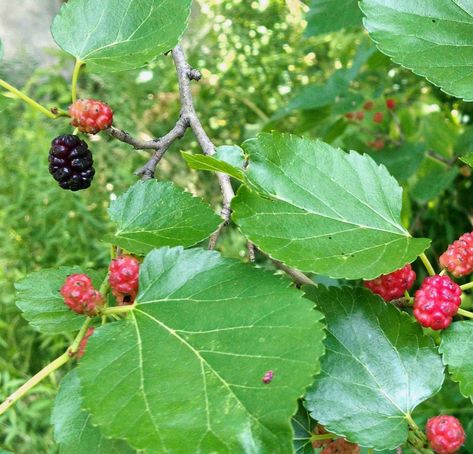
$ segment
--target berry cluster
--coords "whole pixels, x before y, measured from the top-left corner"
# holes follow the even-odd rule
[[[373,280],[364,281],[364,286],[369,289],[374,293],[379,295],[386,301],[391,301],[403,297],[405,291],[408,291],[412,286],[416,278],[416,274],[409,263],[402,268],[389,274],[381,276]]]
[[[71,125],[78,128],[82,133],[95,134],[102,130],[109,128],[112,124],[113,120],[113,111],[107,104],[97,100],[91,99],[79,99],[70,106],[68,110],[69,114],[72,118]]]
[[[421,325],[425,327],[429,327],[435,330],[445,329],[451,324],[453,316],[457,313],[461,303],[461,297],[462,291],[460,287],[447,276],[434,275],[426,278],[423,282],[419,290],[415,293],[414,302],[414,315]]]
[[[104,305],[104,297],[94,288],[90,277],[85,274],[74,274],[67,277],[60,291],[66,305],[72,310],[77,313],[92,316],[97,315],[99,308]],[[133,304],[138,292],[138,286],[140,262],[136,258],[129,256],[121,256],[111,261],[109,269],[109,281],[112,292],[116,299],[118,305],[124,305]]]
[[[132,304],[136,297],[138,291],[138,287],[140,263],[136,258],[129,256],[121,256],[111,261],[109,269],[109,282],[114,296],[116,297],[118,305],[123,305]]]
[[[93,166],[93,158],[86,142],[83,141],[76,135],[67,134],[56,137],[52,142],[49,154],[49,171],[62,188],[74,191],[85,189],[90,186],[95,173]],[[94,134],[111,126],[113,119],[113,112],[107,104],[93,99],[80,99],[72,104],[69,108],[69,114],[72,119],[71,124],[79,129],[79,131],[86,133]]]
[[[432,449],[439,454],[451,454],[457,452],[463,444],[465,440],[465,432],[459,420],[452,416],[442,415],[429,419],[426,425],[426,435]]]
[[[441,255],[439,261],[441,266],[447,269],[450,273],[456,277],[464,276],[473,273],[473,232],[470,232],[463,235],[449,246],[446,252]]]
[[[92,155],[85,142],[75,135],[63,135],[55,138],[52,142],[49,154],[49,171],[58,184],[64,189],[75,191],[88,188],[90,186],[95,173]]]
[[[66,278],[65,282],[61,288],[60,292],[64,299],[65,304],[72,310],[77,313],[92,316],[97,314],[97,309],[104,305],[104,300],[101,294],[95,289],[89,276],[85,274],[72,274]]]

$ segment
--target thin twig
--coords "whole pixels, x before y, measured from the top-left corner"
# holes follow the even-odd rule
[[[317,284],[311,279],[303,273],[298,270],[291,268],[279,261],[272,259],[272,261],[278,269],[283,271],[291,277],[297,286],[309,285],[316,286]]]

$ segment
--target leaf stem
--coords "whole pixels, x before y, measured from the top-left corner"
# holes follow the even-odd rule
[[[434,269],[432,265],[429,260],[425,254],[426,253],[423,253],[419,256],[425,267],[429,275],[432,276],[436,274]]]
[[[75,102],[77,99],[77,85],[80,72],[81,69],[84,64],[85,63],[81,60],[77,58],[75,64],[72,77],[71,92],[72,102]]]
[[[0,406],[0,416],[13,405],[17,401],[22,398],[25,394],[56,370],[58,369],[68,362],[75,354],[78,350],[81,341],[85,335],[92,319],[88,317],[85,321],[73,342],[62,355],[57,358],[47,365],[8,397]]]
[[[333,433],[330,433],[326,434],[312,434],[310,438],[311,443],[312,442],[315,441],[326,440],[330,440],[336,438],[336,435],[332,434]]]
[[[464,291],[465,290],[472,289],[473,287],[473,282],[469,282],[469,283],[464,284],[459,287]]]
[[[11,85],[7,82],[1,79],[0,80],[0,86],[12,93],[25,102],[31,107],[36,110],[42,113],[48,117],[52,119],[56,119],[63,116],[67,116],[67,113],[57,108],[57,113],[54,113],[25,94],[25,93]]]
[[[459,308],[457,314],[468,318],[473,319],[473,313],[469,311]]]
[[[107,307],[101,310],[100,315],[110,315],[121,314],[129,312],[134,310],[136,306],[135,304],[131,304],[133,305],[128,305],[111,307]]]

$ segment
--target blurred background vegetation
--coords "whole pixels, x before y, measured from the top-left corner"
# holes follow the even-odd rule
[[[471,169],[456,158],[473,150],[472,107],[448,96],[418,77],[394,64],[374,49],[362,28],[360,16],[352,15],[344,30],[332,26],[326,11],[320,11],[315,2],[294,0],[196,0],[191,25],[183,42],[191,64],[202,70],[203,80],[194,86],[196,106],[203,122],[216,145],[239,143],[263,130],[277,129],[319,138],[340,147],[368,153],[385,165],[405,188],[403,222],[414,235],[433,238],[432,261],[436,259],[448,243],[471,228],[473,214]],[[88,267],[106,267],[109,247],[100,240],[111,228],[106,212],[110,201],[137,180],[133,173],[149,156],[103,135],[89,139],[98,171],[91,189],[76,194],[61,190],[48,174],[47,158],[50,142],[56,135],[73,132],[66,120],[50,121],[16,101],[2,98],[0,104],[0,365],[1,399],[66,349],[69,339],[38,334],[25,323],[14,304],[14,283],[34,269],[76,264]],[[171,58],[162,57],[145,69],[98,77],[85,71],[80,82],[80,96],[103,99],[115,109],[115,124],[137,136],[157,137],[167,132],[178,117],[179,107],[176,80]],[[0,448],[19,453],[56,453],[48,420],[58,384],[66,369],[54,374],[0,419]],[[56,50],[49,50],[55,64],[31,69],[31,61],[13,65],[0,63],[0,75],[46,105],[68,106],[70,93],[69,84],[73,61]],[[173,179],[177,184],[202,197],[218,211],[220,200],[219,190],[212,175],[188,170],[180,157],[179,150],[199,151],[196,141],[190,133],[172,147],[158,168],[157,179]],[[418,410],[419,424],[440,411],[460,416],[472,435],[472,404],[460,396],[456,385],[448,382],[441,393]],[[219,249],[226,255],[246,259],[246,245],[236,229],[229,228],[220,240]],[[395,99],[395,110],[386,109],[386,99]],[[378,123],[373,121],[374,112],[382,112],[384,118]],[[298,452],[312,452],[305,442]],[[463,452],[473,452],[473,444]]]

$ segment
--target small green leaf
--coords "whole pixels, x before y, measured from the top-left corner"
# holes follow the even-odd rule
[[[135,452],[124,441],[118,440],[112,440],[104,437],[98,428],[92,425],[89,414],[81,409],[82,399],[80,393],[80,381],[77,374],[77,370],[75,368],[63,378],[56,398],[51,418],[51,422],[54,426],[54,434],[55,440],[60,446],[60,454],[130,454]]]
[[[444,379],[444,370],[441,359],[431,338],[423,334],[422,328],[407,315],[363,288],[318,288],[308,289],[309,296],[324,313],[328,327],[328,334],[325,343],[327,353],[322,360],[322,373],[317,377],[313,386],[306,394],[306,408],[311,411],[311,416],[331,431],[361,445],[378,449],[393,449],[407,441],[408,425],[406,418],[418,405],[439,391]]]
[[[313,36],[335,32],[346,28],[361,27],[362,23],[362,15],[358,5],[358,0],[313,0],[307,18],[307,27],[305,31],[306,36]]]
[[[314,454],[314,450],[312,446],[311,438],[314,428],[317,424],[311,418],[308,412],[304,407],[300,401],[297,413],[292,417],[292,424],[294,432],[294,446],[295,454]]]
[[[466,397],[473,399],[473,358],[472,354],[473,344],[473,321],[453,322],[450,327],[442,332],[442,341],[439,350],[442,354],[444,363],[447,365],[449,373],[451,374],[454,381],[459,383],[461,393]]]
[[[68,275],[79,273],[87,273],[92,279],[95,287],[98,289],[102,281],[105,276],[104,272],[85,270],[79,267],[62,267],[57,269],[44,270],[32,273],[16,284],[17,295],[16,304],[23,313],[23,317],[30,323],[32,327],[41,332],[49,334],[55,334],[65,332],[69,332],[80,329],[84,321],[84,316],[76,313],[69,309],[65,304],[63,298],[59,293],[60,289]]]
[[[127,439],[132,446],[150,452],[193,452],[231,454],[254,452],[292,452],[293,435],[290,422],[299,398],[319,370],[318,360],[323,353],[324,332],[320,314],[300,291],[289,286],[288,282],[262,270],[222,257],[218,253],[199,249],[165,248],[150,252],[140,269],[140,290],[135,307],[127,319],[98,328],[88,342],[87,350],[78,367],[85,407],[92,413],[92,420],[108,436]],[[261,380],[269,369],[275,372],[272,381],[266,384]]]
[[[452,183],[458,174],[458,167],[446,168],[444,164],[429,160],[424,163],[418,173],[418,179],[411,189],[411,195],[417,202],[425,203],[441,195]]]
[[[429,246],[429,240],[412,238],[400,221],[402,190],[383,166],[379,166],[367,155],[362,156],[355,152],[346,153],[320,141],[314,141],[293,136],[274,133],[259,135],[257,139],[246,141],[243,147],[249,158],[250,163],[246,174],[249,187],[242,186],[232,204],[234,221],[238,224],[243,234],[262,250],[274,258],[303,271],[312,272],[335,278],[355,279],[360,278],[370,279],[393,271],[412,261]]]
[[[380,50],[399,64],[426,78],[449,94],[469,101],[473,101],[473,91],[471,62],[473,41],[473,4],[464,0],[444,0],[440,1],[430,0],[402,1],[384,0],[361,0],[360,6],[366,17],[364,21],[365,26]]]
[[[70,0],[61,7],[60,13],[55,17],[52,26],[52,34],[57,44],[64,50],[87,64],[93,71],[102,72],[126,70],[144,66],[158,56],[172,49],[178,42],[187,26],[192,0]]]
[[[111,218],[117,225],[116,233],[112,236],[107,237],[108,241],[136,254],[145,254],[155,247],[183,245],[189,247],[209,237],[218,227],[221,221],[220,217],[214,213],[212,209],[198,198],[171,183],[154,180],[136,182],[125,194],[113,201],[109,210]]]
[[[245,177],[242,167],[243,163],[243,157],[242,150],[238,147],[220,147],[214,156],[208,156],[201,154],[193,154],[186,152],[181,152],[182,155],[189,167],[196,170],[202,170],[225,173],[238,180],[244,183]]]
[[[466,154],[465,155],[460,157],[459,159],[470,166],[471,167],[473,167],[473,152],[470,152]]]

